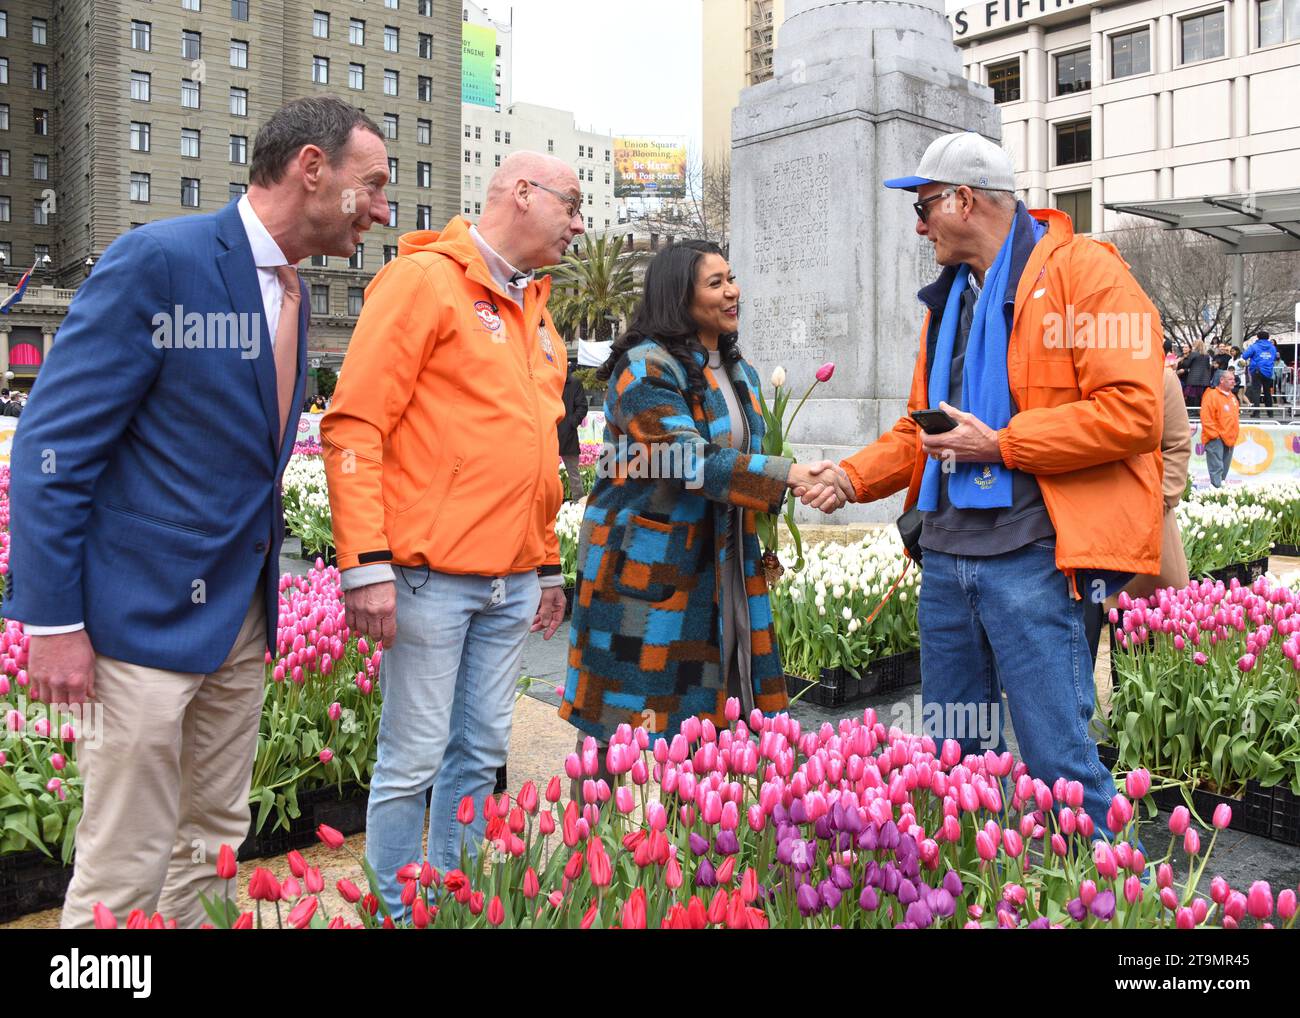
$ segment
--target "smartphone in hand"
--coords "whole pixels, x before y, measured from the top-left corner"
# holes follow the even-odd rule
[[[945,412],[938,409],[927,409],[911,412],[910,415],[927,434],[939,434],[956,429],[957,423]]]

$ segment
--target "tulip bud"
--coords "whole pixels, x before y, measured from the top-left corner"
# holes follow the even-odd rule
[[[1218,830],[1224,830],[1230,826],[1232,819],[1232,807],[1226,803],[1220,803],[1215,808],[1212,819],[1213,826]]]
[[[778,365],[772,372],[770,380],[773,387],[778,388],[785,385],[786,381],[786,373],[784,368]]]
[[[231,880],[236,876],[237,866],[234,850],[227,844],[222,844],[219,849],[216,870],[218,878],[222,880]]]

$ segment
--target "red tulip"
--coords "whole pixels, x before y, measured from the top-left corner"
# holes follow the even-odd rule
[[[457,812],[457,820],[463,825],[469,825],[475,820],[475,808],[473,800],[470,796],[464,796],[460,802]],[[486,802],[491,802],[490,797]]]
[[[580,928],[584,930],[590,929],[598,915],[598,905],[597,900],[593,899],[588,909],[580,922]]]
[[[116,929],[118,926],[117,920],[111,911],[101,903],[96,903],[93,907],[92,911],[94,924],[96,929],[104,930],[109,929]]]
[[[504,922],[505,917],[503,905],[499,896],[494,896],[488,907],[487,915],[489,923],[496,928]]]
[[[717,888],[708,906],[707,915],[709,923],[715,925],[723,923],[726,919],[728,903],[728,896],[725,888]]]
[[[354,904],[361,900],[362,894],[359,888],[352,882],[346,878],[342,878],[337,881],[336,887],[340,895],[349,903]]]
[[[345,843],[345,837],[337,830],[327,825],[322,824],[318,826],[316,833],[319,839],[331,849],[337,849]]]
[[[304,881],[307,890],[309,894],[319,894],[323,889],[323,878],[319,867],[309,867],[306,873]]]
[[[667,887],[674,890],[682,886],[683,880],[683,876],[681,868],[675,854],[668,859],[665,868],[664,879]]]
[[[221,880],[229,880],[235,878],[237,871],[237,864],[234,850],[227,844],[222,844],[219,849],[216,867],[217,875]]]
[[[612,866],[604,847],[603,842],[598,838],[593,838],[588,845],[586,862],[593,885],[600,887],[609,886],[612,879]]]
[[[536,784],[530,780],[523,785],[517,797],[517,803],[527,814],[532,815],[536,813],[539,806],[539,798]]]
[[[816,377],[819,382],[826,382],[830,380],[833,374],[835,367],[834,362],[827,362],[817,369],[816,373]]]
[[[231,929],[242,930],[252,929],[255,926],[253,922],[254,918],[252,911],[244,911],[236,920],[232,925]]]
[[[248,894],[252,900],[273,902],[281,900],[282,896],[281,887],[270,870],[257,866],[248,884]]]
[[[526,871],[523,880],[522,891],[526,899],[533,900],[539,893],[539,882],[538,877],[533,867],[529,866]]]
[[[643,887],[638,886],[630,894],[622,909],[621,924],[623,929],[646,929],[646,893]]]
[[[311,919],[315,913],[318,903],[317,899],[313,896],[309,896],[298,902],[289,913],[288,922],[297,929],[305,929],[310,923]]]
[[[475,891],[470,894],[469,901],[469,908],[472,915],[477,916],[483,912],[485,900],[485,895],[481,892]]]
[[[421,868],[419,864],[413,862],[404,865],[397,870],[395,879],[404,884],[416,881],[419,877]]]
[[[303,856],[296,850],[290,850],[287,854],[286,858],[291,874],[300,879],[305,876],[307,865]]]
[[[429,910],[422,898],[416,897],[411,904],[411,921],[413,926],[418,929],[424,929],[428,927],[430,920],[430,915]]]
[[[750,904],[757,898],[759,891],[758,879],[756,871],[752,866],[745,870],[741,880],[740,889],[741,896],[746,904]]]
[[[142,930],[148,928],[148,918],[143,911],[137,908],[132,910],[128,915],[126,922],[126,929],[131,930]]]
[[[1269,882],[1260,880],[1252,883],[1247,896],[1247,908],[1251,916],[1258,920],[1268,919],[1272,914],[1274,909],[1274,899]]]
[[[411,907],[417,899],[419,895],[419,885],[414,881],[410,881],[403,886],[400,895],[401,904],[406,907]]]
[[[730,882],[734,874],[734,869],[737,856],[728,856],[717,869],[715,876],[719,885],[726,885]]]
[[[555,831],[555,822],[554,817],[549,809],[539,815],[539,830],[542,836],[549,836]]]
[[[576,880],[581,873],[584,865],[582,851],[575,851],[570,857],[564,868],[564,875],[566,880],[572,881]]]
[[[418,880],[421,886],[427,889],[438,884],[439,880],[439,876],[438,871],[431,866],[426,859],[421,866]]]

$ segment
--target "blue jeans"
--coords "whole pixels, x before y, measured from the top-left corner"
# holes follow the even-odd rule
[[[1083,783],[1084,808],[1095,823],[1095,837],[1109,837],[1104,820],[1116,788],[1111,773],[1101,762],[1088,728],[1095,708],[1094,664],[1086,633],[1087,600],[1073,600],[1068,579],[1056,568],[1054,543],[1050,539],[998,556],[966,557],[925,550],[919,605],[924,733],[938,740],[955,737],[965,753],[1005,750],[1002,722],[1002,694],[1004,690],[1019,748],[1030,774],[1051,785],[1059,776]],[[1087,599],[1085,577],[1079,576],[1079,592]]]
[[[397,638],[384,652],[380,675],[383,703],[378,739],[378,758],[371,784],[367,817],[367,857],[378,877],[382,896],[396,917],[402,912],[396,871],[406,863],[422,861],[427,789],[432,789],[428,829],[428,859],[440,871],[460,867],[462,840],[474,856],[484,836],[483,798],[494,790],[497,769],[506,762],[522,648],[539,604],[539,581],[534,571],[497,578],[427,572],[423,569],[397,568]],[[458,804],[466,794],[475,800],[475,822],[465,829],[457,820]]]
[[[1228,473],[1232,461],[1233,447],[1226,446],[1222,439],[1217,438],[1205,443],[1205,450],[1209,475],[1212,486],[1217,487],[1221,486]]]

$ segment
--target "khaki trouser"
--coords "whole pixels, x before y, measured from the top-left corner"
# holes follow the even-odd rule
[[[250,820],[249,795],[263,697],[266,626],[260,585],[229,655],[219,670],[207,675],[172,672],[134,665],[102,656],[96,657],[95,698],[103,710],[97,731],[77,744],[77,762],[84,789],[85,811],[77,830],[75,868],[61,917],[63,928],[92,927],[94,904],[103,902],[122,924],[130,910],[158,911],[185,929],[208,921],[197,894],[220,897],[224,884],[215,873],[218,850],[223,843],[237,849],[247,835]]]

